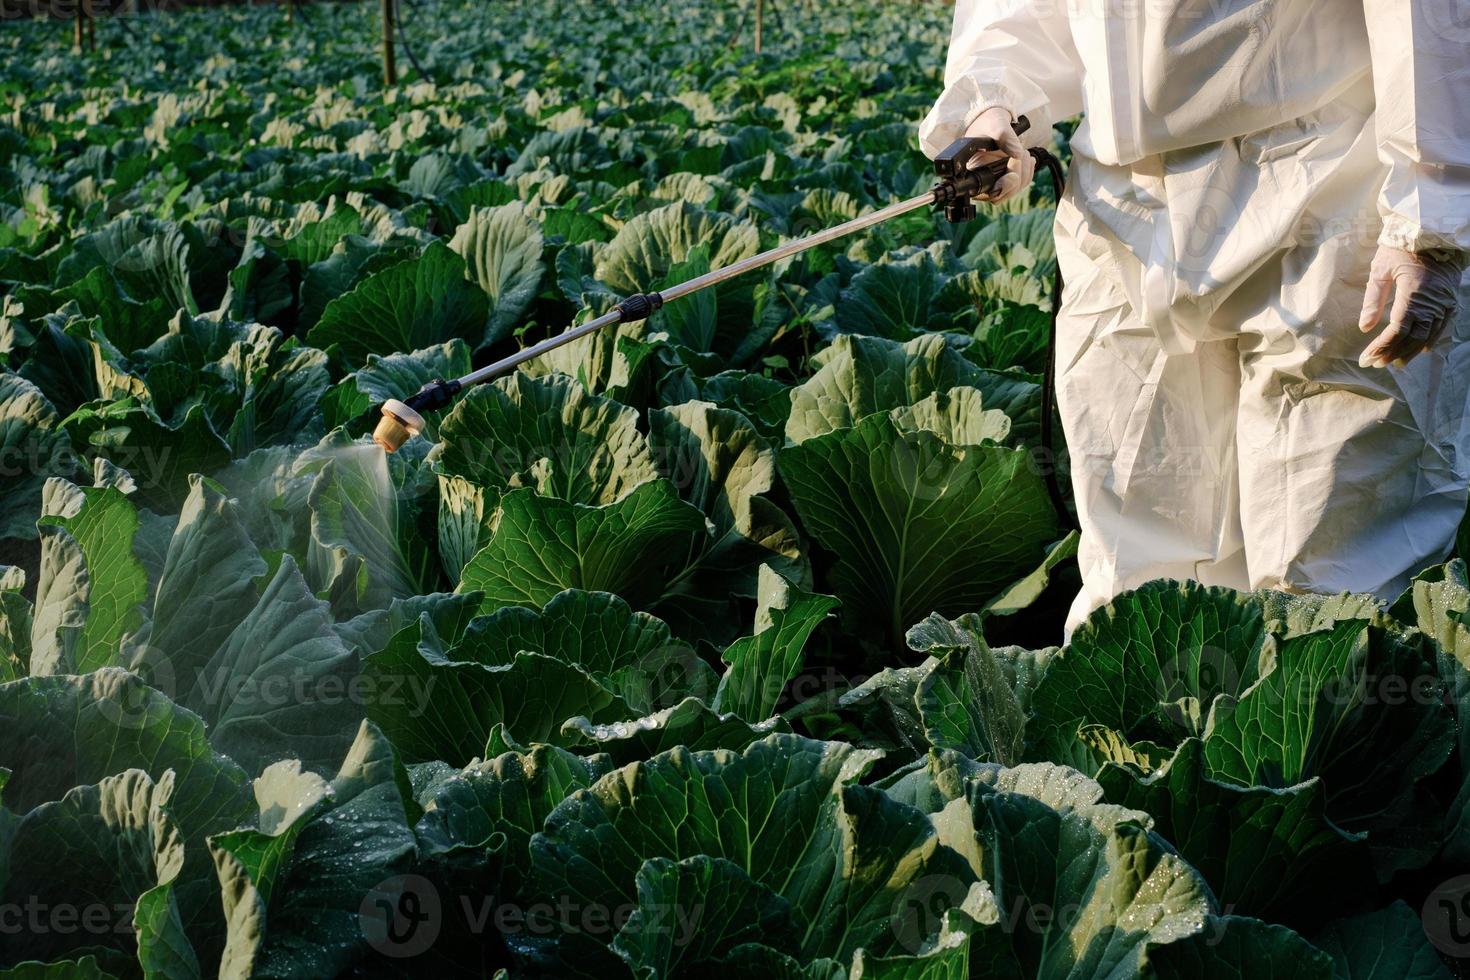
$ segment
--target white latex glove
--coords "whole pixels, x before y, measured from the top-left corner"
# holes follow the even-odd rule
[[[1371,265],[1370,275],[1359,325],[1362,332],[1369,333],[1379,325],[1391,296],[1393,303],[1387,327],[1360,356],[1360,367],[1404,366],[1408,359],[1431,347],[1454,316],[1465,258],[1451,253],[1415,253],[1380,245]]]
[[[1012,117],[1009,111],[1001,107],[993,107],[981,113],[964,132],[966,137],[990,137],[1002,148],[998,151],[979,154],[969,162],[971,170],[1009,156],[1008,173],[996,183],[991,194],[979,198],[992,203],[999,203],[1014,196],[1029,186],[1034,176],[1036,161],[1025,148],[1012,127]]]

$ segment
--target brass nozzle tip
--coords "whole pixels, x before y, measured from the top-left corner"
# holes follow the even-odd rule
[[[413,433],[396,418],[385,414],[380,420],[375,429],[372,438],[374,443],[388,453],[393,453],[411,438]]]
[[[390,399],[382,406],[382,416],[373,433],[373,442],[388,453],[392,453],[403,446],[408,440],[422,431],[424,424],[424,419],[420,414],[406,404],[395,399]]]

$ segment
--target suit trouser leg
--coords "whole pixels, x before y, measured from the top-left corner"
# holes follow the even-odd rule
[[[1248,288],[1263,298],[1242,322],[1242,386],[1237,419],[1242,521],[1252,587],[1316,592],[1370,592],[1391,600],[1419,570],[1446,558],[1466,508],[1469,356],[1465,316],[1440,338],[1434,349],[1410,360],[1404,368],[1359,368],[1357,360],[1369,339],[1356,327],[1374,245],[1360,236],[1346,235],[1293,249]]]
[[[1066,300],[1058,325],[1058,402],[1069,453],[1071,477],[1082,530],[1079,554],[1083,585],[1067,619],[1068,634],[1093,610],[1119,593],[1157,578],[1187,579],[1244,589],[1248,584],[1239,518],[1236,408],[1240,393],[1240,359],[1235,339],[1202,343],[1190,355],[1165,355],[1152,330],[1138,319],[1121,285],[1132,271],[1117,266],[1131,259],[1083,230],[1081,214],[1064,204],[1057,226],[1057,248],[1066,280]]]
[[[1421,569],[1446,557],[1465,511],[1470,454],[1470,290],[1456,323],[1431,350],[1398,369],[1359,369],[1356,360],[1369,339],[1355,326],[1374,246],[1371,234],[1345,234],[1291,247],[1234,290],[1216,320],[1231,327],[1231,339],[1203,341],[1189,354],[1167,355],[1136,313],[1122,284],[1137,278],[1136,259],[1100,236],[1087,234],[1081,212],[1064,204],[1057,225],[1058,254],[1069,284],[1058,328],[1058,401],[1070,455],[1073,486],[1083,530],[1079,556],[1084,586],[1068,615],[1067,632],[1115,595],[1155,578],[1193,579],[1210,585],[1320,592],[1371,592],[1390,599]]]

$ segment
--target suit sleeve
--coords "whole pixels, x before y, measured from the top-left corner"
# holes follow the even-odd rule
[[[1058,0],[956,0],[951,43],[947,59],[944,91],[920,127],[921,148],[932,159],[958,137],[983,110],[997,106],[1007,108],[1013,116],[1028,115],[1033,126],[1023,139],[1028,146],[1049,142],[1052,123],[1082,112],[1082,74],[1066,15],[1067,4]],[[1448,4],[1464,0],[1442,0]]]
[[[1363,0],[1370,40],[1376,107],[1376,135],[1380,158],[1389,170],[1377,201],[1383,223],[1380,244],[1416,252],[1443,249],[1470,251],[1470,5],[1464,0]]]

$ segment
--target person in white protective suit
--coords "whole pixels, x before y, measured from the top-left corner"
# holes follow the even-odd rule
[[[943,93],[920,129],[922,147],[932,157],[961,135],[995,137],[1012,159],[992,201],[1015,195],[1029,185],[1035,165],[1009,126],[1020,114],[1030,117],[1027,145],[1047,142],[1053,121],[1084,114],[1071,142],[1074,162],[1054,230],[1066,290],[1058,326],[1057,391],[1082,533],[1079,557],[1084,585],[1068,616],[1067,633],[1117,593],[1164,576],[1244,589],[1396,594],[1418,570],[1447,556],[1465,508],[1470,471],[1470,324],[1455,315],[1470,243],[1470,3],[1452,0],[957,0]]]

